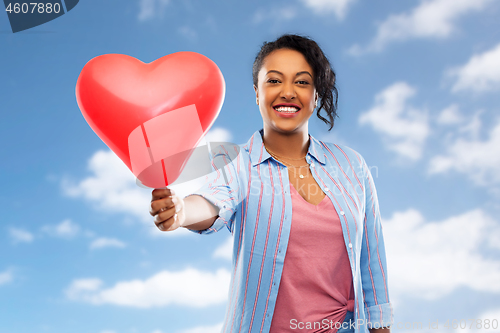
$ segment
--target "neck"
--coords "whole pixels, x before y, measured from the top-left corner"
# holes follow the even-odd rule
[[[307,126],[303,126],[305,129],[300,129],[291,133],[284,133],[275,131],[264,124],[264,131],[263,140],[267,149],[278,155],[291,158],[299,158],[304,157],[307,153],[309,145],[309,136]]]

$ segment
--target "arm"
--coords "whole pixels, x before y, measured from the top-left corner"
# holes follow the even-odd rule
[[[187,228],[191,230],[202,230],[210,228],[218,217],[219,208],[214,205],[204,198],[198,195],[194,195],[184,198],[184,204],[185,218],[181,226]]]
[[[375,328],[369,329],[370,333],[389,333],[391,332],[389,327],[385,328],[381,328],[373,329]]]
[[[214,171],[211,175],[207,176],[207,180],[203,187],[196,192],[183,199],[175,195],[173,191],[169,189],[155,189],[152,194],[153,198],[151,203],[150,214],[155,217],[154,222],[161,231],[171,231],[180,227],[184,227],[193,231],[206,234],[216,231],[226,225],[230,231],[231,230],[236,208],[239,202],[238,191],[239,186],[238,181],[238,171],[231,159],[230,155],[222,145],[221,151],[212,158],[212,166]]]
[[[363,236],[361,252],[361,274],[363,291],[366,307],[366,316],[368,323],[368,327],[372,333],[383,333],[387,332],[385,328],[389,327],[393,322],[392,307],[389,298],[387,280],[387,270],[385,250],[383,234],[377,194],[371,173],[364,159],[362,159],[363,178],[365,198],[365,212],[363,228]]]

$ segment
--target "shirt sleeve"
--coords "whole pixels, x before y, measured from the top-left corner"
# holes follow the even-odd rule
[[[360,261],[361,276],[365,303],[365,313],[368,324],[368,328],[375,328],[388,327],[393,324],[393,310],[389,298],[387,272],[386,257],[379,206],[376,190],[372,175],[364,159],[361,156],[365,197],[365,202],[364,229]]]
[[[218,231],[225,226],[232,232],[237,209],[240,202],[239,193],[239,185],[237,161],[241,156],[239,153],[233,160],[224,146],[220,146],[217,150],[212,159],[211,164],[213,172],[206,176],[204,185],[198,190],[190,195],[198,195],[204,198],[214,205],[219,209],[218,217],[212,226],[203,230],[189,230],[201,234],[210,234]]]

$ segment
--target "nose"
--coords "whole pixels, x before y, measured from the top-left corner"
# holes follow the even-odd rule
[[[289,83],[285,83],[282,85],[281,98],[288,100],[294,99],[296,96],[295,88],[293,84]]]

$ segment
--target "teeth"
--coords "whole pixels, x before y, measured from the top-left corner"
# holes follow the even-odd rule
[[[299,109],[295,107],[289,107],[282,106],[275,108],[278,112],[294,113],[299,111]]]

